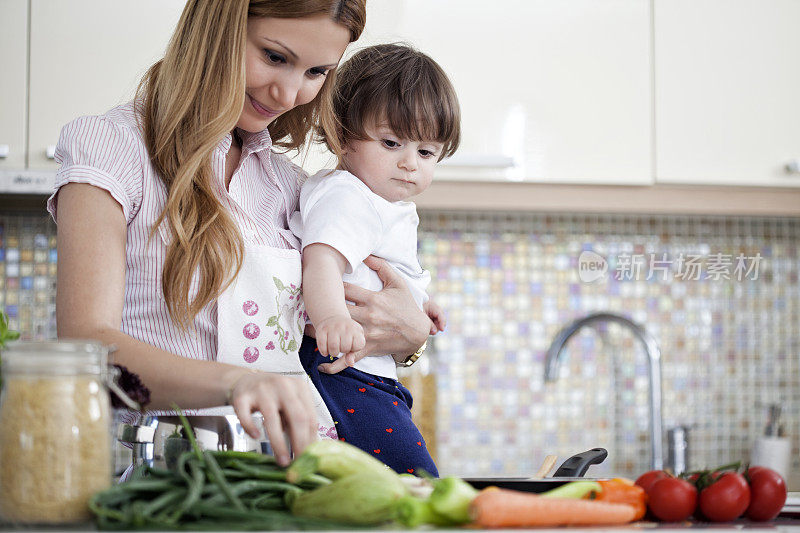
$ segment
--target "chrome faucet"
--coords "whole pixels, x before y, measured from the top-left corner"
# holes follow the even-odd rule
[[[611,322],[619,324],[630,330],[643,344],[648,358],[649,374],[651,453],[651,467],[655,470],[663,469],[663,441],[662,399],[661,363],[660,350],[654,337],[638,324],[623,316],[613,313],[601,312],[591,314],[576,320],[559,331],[547,351],[545,362],[545,382],[551,382],[557,379],[560,356],[569,339],[576,333],[585,326],[601,322]]]

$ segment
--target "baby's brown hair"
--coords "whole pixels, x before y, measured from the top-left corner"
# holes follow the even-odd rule
[[[454,155],[460,142],[460,110],[455,90],[442,68],[427,55],[403,44],[380,44],[360,50],[337,69],[333,95],[333,110],[338,123],[339,142],[342,147],[350,140],[369,140],[365,127],[385,122],[399,137],[411,140],[440,142],[444,146],[438,160]]]

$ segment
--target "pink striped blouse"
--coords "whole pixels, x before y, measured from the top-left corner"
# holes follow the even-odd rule
[[[217,354],[217,309],[215,301],[206,305],[196,317],[188,333],[177,327],[169,317],[161,289],[161,275],[169,234],[165,223],[159,229],[159,238],[148,239],[150,230],[165,204],[166,190],[150,161],[132,103],[113,108],[106,115],[81,117],[69,123],[62,129],[56,152],[56,159],[61,166],[56,175],[55,191],[48,201],[47,209],[57,220],[57,195],[60,187],[70,182],[87,183],[107,190],[121,206],[127,222],[126,281],[121,331],[137,339],[184,357],[215,361]],[[213,154],[212,161],[219,197],[232,216],[246,242],[288,249],[301,245],[288,228],[288,218],[297,210],[300,186],[307,176],[285,156],[273,152],[269,132],[254,133],[241,132],[243,144],[240,164],[233,176],[228,191],[224,186],[225,158],[232,141],[231,133],[220,141]]]

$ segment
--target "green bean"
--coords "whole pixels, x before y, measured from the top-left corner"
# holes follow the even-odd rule
[[[231,450],[215,450],[210,453],[217,459],[239,459],[262,464],[270,464],[277,465],[277,461],[275,457],[270,455],[262,454],[258,452],[246,452]]]
[[[100,504],[99,500],[102,498],[103,494],[102,492],[91,497],[88,503],[89,508],[94,514],[100,518],[108,519],[109,518],[121,521],[125,518],[123,513]]]
[[[205,473],[201,467],[193,461],[188,463],[188,466],[191,471],[191,481],[189,484],[189,489],[185,499],[171,514],[169,514],[167,520],[171,523],[175,523],[189,509],[199,500],[205,486]]]
[[[222,468],[222,472],[223,472],[227,479],[246,479],[251,477],[250,475],[240,470],[233,468]]]
[[[266,509],[287,509],[283,498],[275,494],[268,493],[257,497],[248,502],[248,506],[251,510]]]
[[[171,470],[158,468],[159,467],[148,466],[146,470],[147,475],[155,477],[164,478],[169,478],[174,477],[174,473]]]
[[[165,507],[172,505],[184,499],[187,494],[187,490],[184,488],[177,488],[164,493],[150,502],[142,508],[142,515],[149,517]]]
[[[178,458],[176,463],[176,467],[175,472],[184,479],[187,483],[191,482],[191,478],[186,470],[186,466],[189,461],[193,459],[197,462],[197,459],[193,451],[186,451],[181,454]]]
[[[285,481],[286,477],[286,472],[283,470],[271,470],[262,468],[258,466],[249,465],[239,460],[234,460],[229,463],[233,468],[237,469],[248,475],[261,479],[278,480]]]
[[[229,524],[224,524],[226,529],[240,529],[243,524],[258,524],[260,529],[317,529],[342,528],[341,524],[322,520],[297,517],[286,512],[269,510],[241,511],[224,507],[212,506],[201,503],[197,505],[201,508],[203,515],[212,518],[223,518],[235,520]]]
[[[197,458],[202,462],[203,460],[203,454],[197,442],[192,428],[184,415],[182,410],[175,404],[173,402],[172,407],[177,413],[186,434],[186,436],[190,443],[192,450]]]
[[[232,492],[231,488],[214,457],[210,452],[207,451],[203,453],[208,471],[209,477],[211,479],[217,484],[230,503],[238,510],[242,511],[244,510],[244,506],[237,496]]]
[[[252,480],[246,480],[230,485],[231,490],[234,495],[238,497],[249,492],[258,491],[270,492],[273,494],[282,493],[292,490],[300,490],[299,488],[291,484],[272,481]],[[219,493],[203,499],[203,502],[211,504],[221,504],[228,500],[227,496],[223,493]]]

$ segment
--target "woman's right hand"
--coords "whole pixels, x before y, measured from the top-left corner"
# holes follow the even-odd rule
[[[287,433],[291,447],[291,451],[296,455],[300,454],[307,445],[317,439],[317,418],[310,391],[305,380],[297,377],[265,372],[243,371],[230,388],[229,399],[245,431],[253,438],[259,438],[260,431],[251,414],[258,410],[263,416],[265,430],[278,463],[282,466],[287,466],[290,462],[290,451],[287,445]]]

